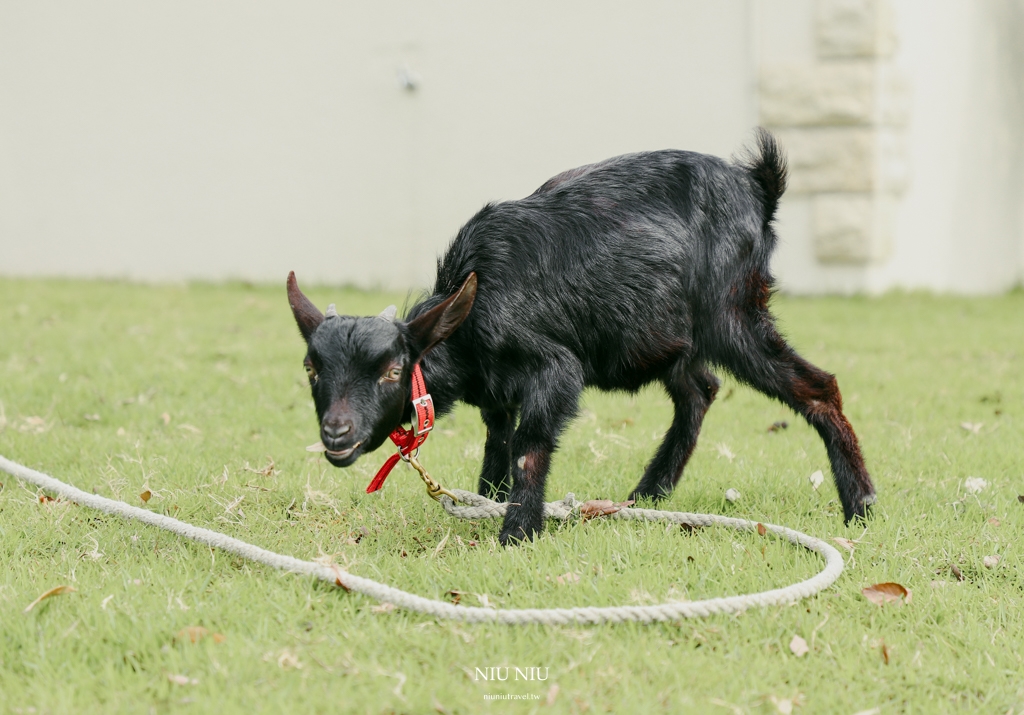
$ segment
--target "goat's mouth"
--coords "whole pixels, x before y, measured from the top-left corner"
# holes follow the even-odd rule
[[[325,449],[324,453],[329,462],[335,466],[340,467],[346,467],[354,463],[360,454],[359,450],[363,442],[358,442],[351,446],[342,450],[337,450]]]

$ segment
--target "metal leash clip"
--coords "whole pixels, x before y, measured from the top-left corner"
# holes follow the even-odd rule
[[[426,490],[430,497],[439,502],[442,495],[448,495],[456,504],[460,501],[454,494],[443,487],[430,476],[425,469],[419,462],[414,453],[402,458],[409,462],[418,473],[426,486]]]

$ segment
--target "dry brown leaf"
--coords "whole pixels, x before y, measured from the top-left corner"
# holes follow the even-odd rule
[[[336,576],[335,584],[343,589],[347,592],[350,592],[351,589],[344,584],[341,579],[341,570],[335,563],[329,563],[329,567],[335,572]]]
[[[545,704],[550,707],[554,705],[560,690],[559,684],[552,684],[549,689],[546,697]]]
[[[894,602],[902,604],[911,602],[912,592],[900,584],[893,582],[886,582],[873,585],[862,589],[862,594],[870,601],[875,604],[880,606],[886,603]]]
[[[572,572],[568,572],[564,574],[556,577],[556,581],[559,585],[563,585],[575,583],[579,581],[580,577],[576,574]]]
[[[950,564],[950,569],[952,573],[957,579],[957,580],[961,582],[965,580],[965,576],[956,564]]]
[[[48,495],[42,494],[39,497],[39,503],[46,503],[55,501],[56,500]]]
[[[162,419],[164,425],[167,426],[170,424],[171,418],[169,414],[170,413],[165,412],[161,414],[161,421]]]
[[[28,613],[34,609],[39,603],[53,596],[71,593],[77,591],[74,587],[67,585],[62,585],[50,589],[41,594],[24,609],[23,613]]]
[[[890,657],[889,650],[887,646],[883,641],[881,644],[881,654],[884,662],[887,666],[890,661]]]
[[[139,494],[141,499],[144,503],[148,503],[148,502],[152,496],[151,490],[147,489]]]
[[[446,593],[454,605],[458,605],[460,603],[462,596],[464,592],[452,589]]]
[[[794,635],[789,644],[789,647],[792,653],[797,657],[801,657],[809,652],[809,648],[805,639],[798,635]]]
[[[760,536],[764,537],[766,535],[767,531],[766,527],[761,523],[757,523],[757,531],[759,535]]]
[[[594,518],[615,513],[625,507],[632,506],[635,502],[631,500],[616,503],[611,500],[603,499],[605,500],[591,500],[584,503],[580,508],[581,516],[585,519]]]
[[[833,541],[849,551],[852,555],[854,553],[856,541],[841,537],[833,537]]]
[[[204,627],[200,626],[189,626],[180,630],[175,636],[174,640],[177,642],[183,642],[187,640],[192,643],[197,643],[209,634],[208,630]]]
[[[167,677],[170,682],[177,685],[198,685],[199,681],[194,678],[190,678],[184,675],[178,674],[167,674]]]

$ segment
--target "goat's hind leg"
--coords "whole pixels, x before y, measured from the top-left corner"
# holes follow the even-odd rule
[[[514,431],[516,416],[515,409],[481,409],[481,416],[487,428],[487,434],[484,451],[484,456],[479,485],[479,493],[497,501],[506,501],[511,487],[511,441]]]
[[[674,402],[674,415],[672,424],[639,483],[630,495],[630,499],[637,500],[648,498],[657,500],[669,495],[677,483],[695,447],[704,417],[719,389],[719,380],[703,365],[689,365],[680,361],[662,381]]]
[[[865,465],[856,435],[842,410],[842,399],[835,377],[811,364],[794,351],[777,332],[770,315],[764,310],[754,322],[743,325],[737,339],[721,362],[740,379],[762,392],[783,402],[802,415],[816,430],[824,442],[843,509],[845,522],[866,517],[868,507],[875,502],[875,490]]]

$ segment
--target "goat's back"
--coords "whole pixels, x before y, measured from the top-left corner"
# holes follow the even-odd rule
[[[770,212],[756,172],[765,168],[758,158],[737,166],[707,155],[672,150],[625,155],[559,174],[524,199],[487,205],[462,228],[439,263],[435,295],[416,309],[422,309],[456,289],[471,271],[478,275],[477,299],[469,318],[450,340],[453,348],[470,352],[481,369],[493,363],[540,366],[550,359],[579,364],[584,382],[608,389],[635,389],[656,377],[682,356],[701,351],[694,338],[694,326],[729,308],[752,271],[766,277],[773,239]]]

